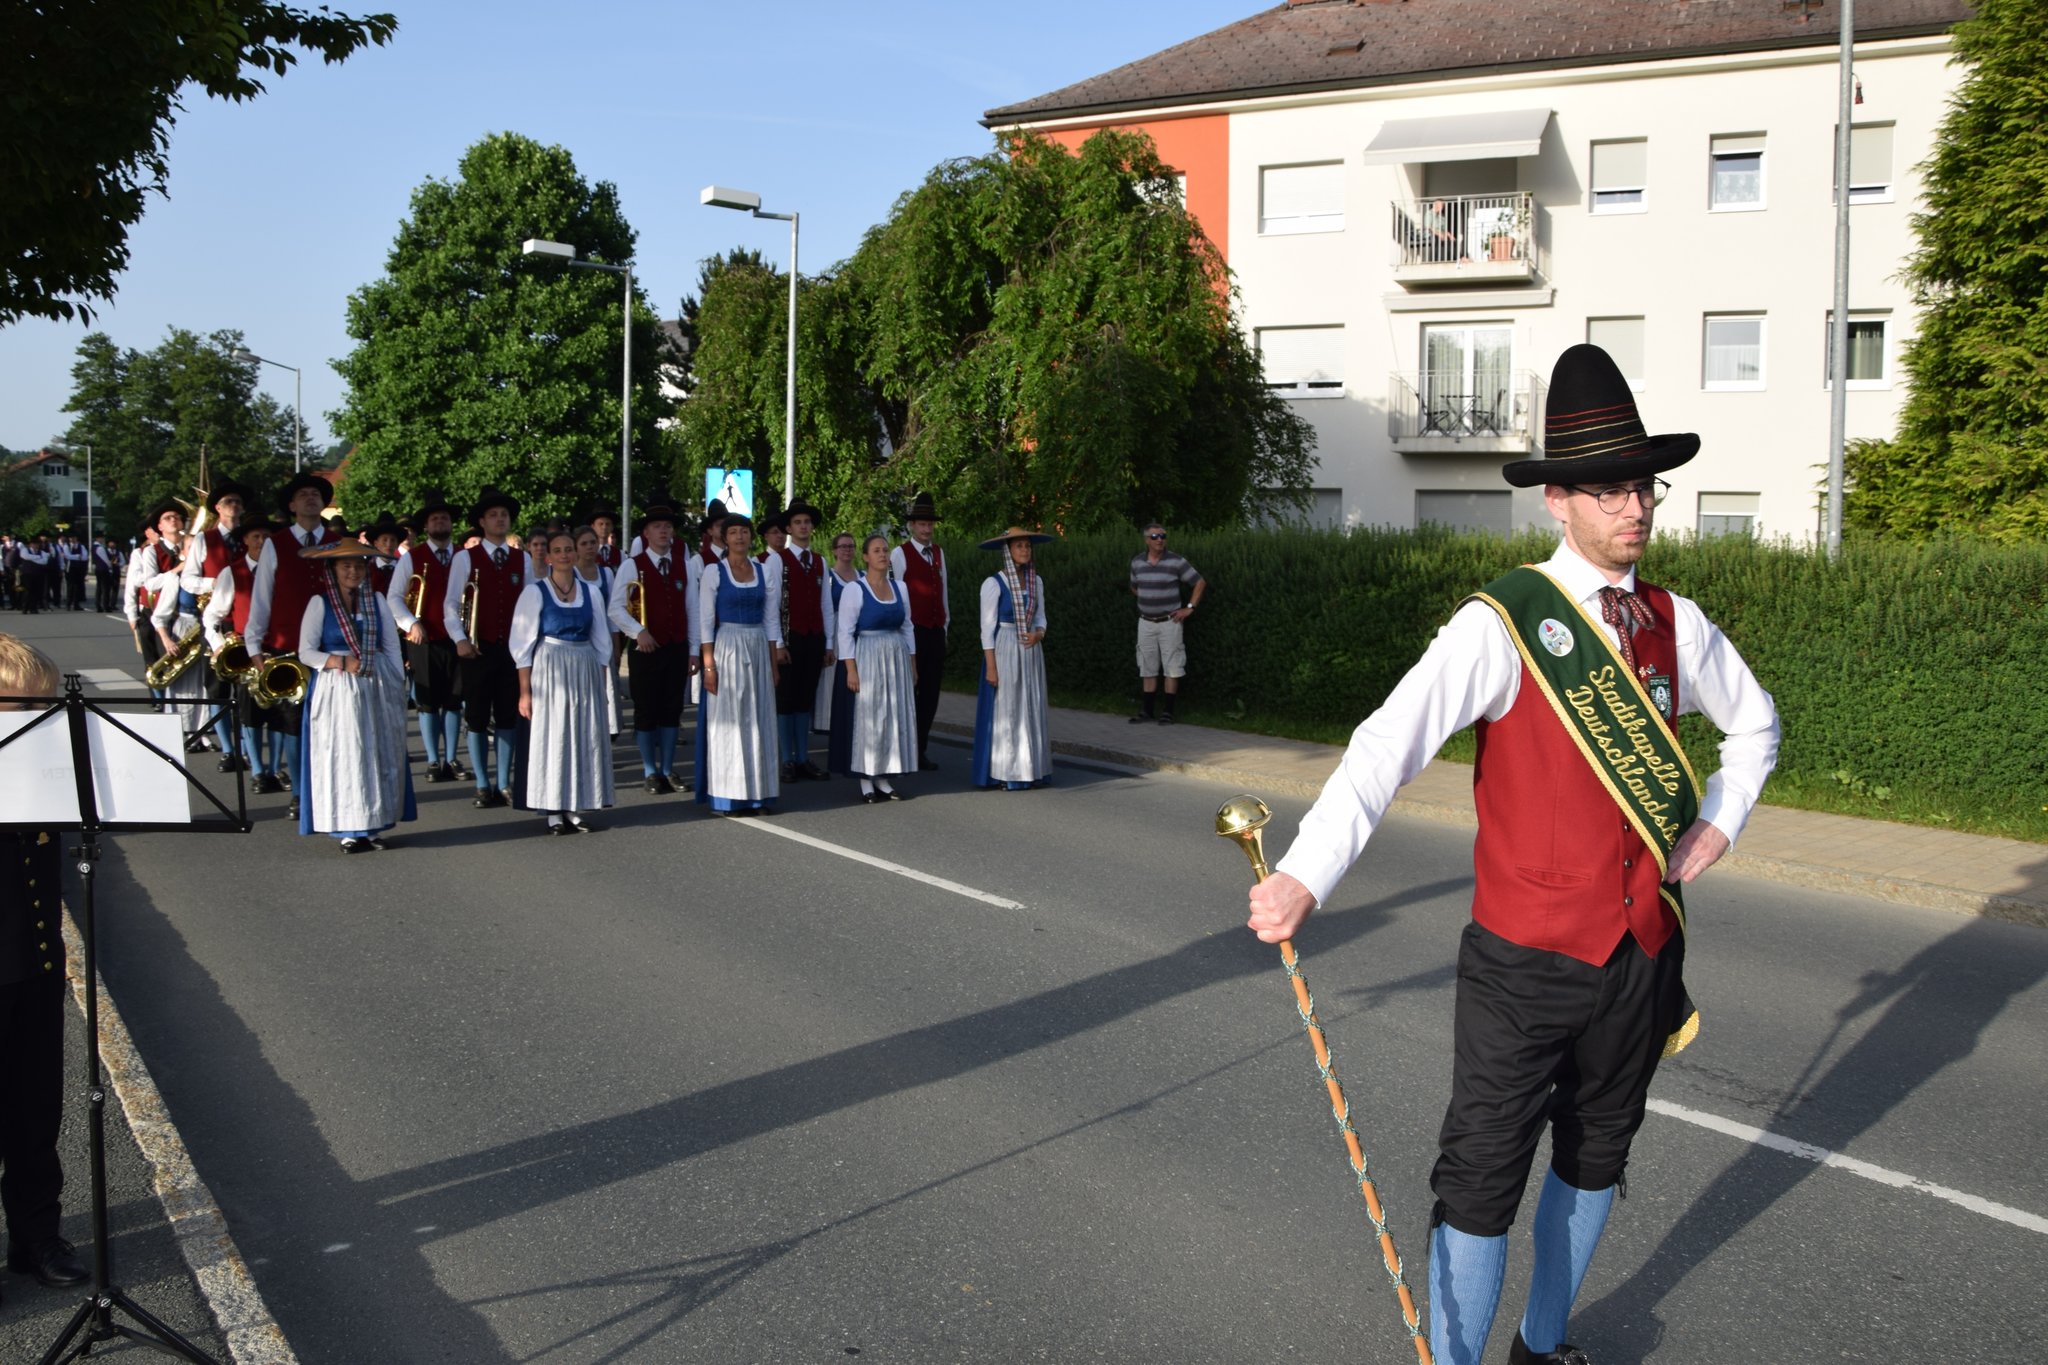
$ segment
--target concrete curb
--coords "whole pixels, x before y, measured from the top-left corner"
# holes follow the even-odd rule
[[[1744,854],[1736,850],[1718,865],[1740,874],[1813,889],[1844,892],[1895,904],[2048,929],[2048,906],[2007,896],[1977,892],[1874,873]],[[1260,792],[1312,798],[1320,794],[1321,786],[1248,769],[1165,758],[1112,747],[1054,739],[1050,745],[1055,753],[1139,772],[1168,772]],[[1476,829],[1472,807],[1402,796],[1393,803],[1392,813]],[[972,740],[972,728],[952,722],[936,721],[934,731]]]
[[[120,1104],[141,1152],[154,1174],[154,1187],[177,1245],[225,1339],[235,1365],[298,1365],[297,1359],[262,1298],[209,1188],[197,1173],[102,977],[99,983],[100,1056],[103,1072]],[[67,974],[79,1009],[84,1008],[83,945],[67,903],[63,930],[70,967]]]

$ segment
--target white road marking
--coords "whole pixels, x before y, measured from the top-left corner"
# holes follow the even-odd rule
[[[1707,1113],[1652,1098],[1647,1106],[1651,1111],[1795,1157],[1842,1170],[1891,1187],[1919,1191],[1968,1210],[2037,1233],[2048,1234],[2048,1219],[1976,1196],[1809,1144]]]
[[[324,1254],[335,1254],[349,1249],[353,1245],[348,1242],[338,1242],[327,1246],[322,1249]]]
[[[1002,897],[865,853],[788,829],[759,818],[743,818],[726,822],[777,836],[1003,909],[1020,910],[1026,908],[1022,903]]]

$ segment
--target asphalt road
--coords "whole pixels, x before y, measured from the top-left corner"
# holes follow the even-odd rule
[[[530,816],[471,810],[464,792],[422,786],[422,816],[383,853],[343,858],[327,839],[295,837],[271,797],[246,838],[116,837],[101,884],[102,970],[271,1307],[306,1365],[367,1362],[1260,1361],[1412,1360],[1274,953],[1241,930],[1245,860],[1210,831],[1220,787],[1062,765],[1055,787],[1021,795],[964,791],[965,751],[951,748],[899,806],[858,807],[849,782],[793,788],[772,821],[715,821],[681,799],[625,793],[597,835],[547,840]],[[1702,1040],[1661,1071],[1628,1186],[1574,1316],[1573,1337],[1603,1361],[2035,1360],[2048,1333],[2048,1182],[2032,1154],[2047,1117],[2048,938],[2039,931],[1714,875],[1693,888],[1689,986],[1706,1013]],[[1451,958],[1469,894],[1469,834],[1396,819],[1298,942],[1403,1252],[1421,1281],[1433,1136],[1448,1089]],[[1701,1124],[1715,1119],[1848,1155],[1869,1169],[1832,1167]],[[121,666],[103,624],[49,644],[67,666]],[[994,904],[771,832],[779,829],[916,870],[1015,905]],[[1504,1358],[1527,1267],[1519,1236],[1491,1359]],[[1276,800],[1276,856],[1303,807]]]

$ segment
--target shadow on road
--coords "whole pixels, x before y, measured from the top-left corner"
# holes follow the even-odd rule
[[[513,1361],[479,1306],[458,1302],[440,1284],[425,1247],[512,1216],[903,1091],[946,1081],[1121,1021],[1162,1002],[1221,983],[1276,971],[1272,950],[1247,934],[1205,935],[1169,953],[938,1024],[914,1029],[614,1116],[366,1179],[353,1177],[328,1147],[316,1115],[282,1076],[171,923],[154,906],[118,850],[103,864],[102,903],[112,908],[103,961],[116,998],[152,1001],[123,1009],[202,1170],[240,1231],[262,1241],[269,1262],[292,1258],[295,1268],[260,1274],[281,1323],[306,1362],[422,1359],[423,1353],[476,1365]],[[636,1273],[666,1284],[664,1323],[680,1318],[784,1254],[796,1242],[776,1242],[737,1251],[696,1252]],[[1331,951],[1373,932],[1404,906],[1445,894],[1462,880],[1415,887],[1360,907],[1317,916],[1313,946]],[[354,1251],[326,1257],[318,1241],[337,1228],[350,1230]],[[210,1040],[201,1066],[178,1044]],[[290,1209],[268,1207],[280,1189],[290,1189]],[[335,1321],[347,1322],[348,1341],[335,1341]]]
[[[1896,971],[1868,973],[1857,996],[1839,1010],[1832,1029],[1774,1114],[1761,1125],[1771,1132],[1842,1152],[1925,1082],[1973,1052],[1981,1035],[2012,999],[2048,975],[2048,956],[2004,950],[2005,927],[1977,919],[1916,955]],[[1749,1148],[1706,1187],[1636,1274],[1573,1317],[1574,1337],[1604,1357],[1643,1359],[1664,1335],[1658,1308],[1696,1268],[1822,1167],[1761,1146]],[[1880,1009],[1883,1015],[1838,1060],[1826,1061],[1844,1029]]]

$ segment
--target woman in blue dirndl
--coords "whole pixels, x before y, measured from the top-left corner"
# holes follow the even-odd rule
[[[915,633],[908,612],[906,590],[890,574],[888,538],[871,534],[861,548],[867,570],[844,588],[836,617],[839,660],[854,701],[848,771],[860,776],[860,800],[869,804],[904,799],[889,783],[889,776],[918,771],[915,722]]]
[[[310,671],[299,737],[299,768],[306,789],[300,794],[299,833],[333,836],[345,854],[384,848],[379,836],[400,822],[417,819],[407,749],[404,672],[397,628],[385,599],[368,587],[368,559],[375,551],[353,540],[308,550],[308,556],[328,560],[325,589],[309,601],[301,621],[298,659]]]
[[[699,721],[703,731],[703,762],[699,777],[699,792],[719,814],[765,813],[781,791],[775,689],[778,674],[773,651],[782,641],[779,609],[769,610],[769,603],[780,604],[780,557],[759,561],[750,558],[754,527],[747,518],[729,516],[721,530],[726,554],[705,569],[700,579],[698,604],[704,698]]]
[[[556,530],[547,537],[548,573],[524,587],[514,609],[508,642],[520,678],[519,710],[527,732],[521,773],[522,807],[546,814],[548,832],[559,836],[593,829],[578,812],[612,806],[614,794],[608,711],[611,632],[598,590],[576,572],[576,540],[570,532]]]

